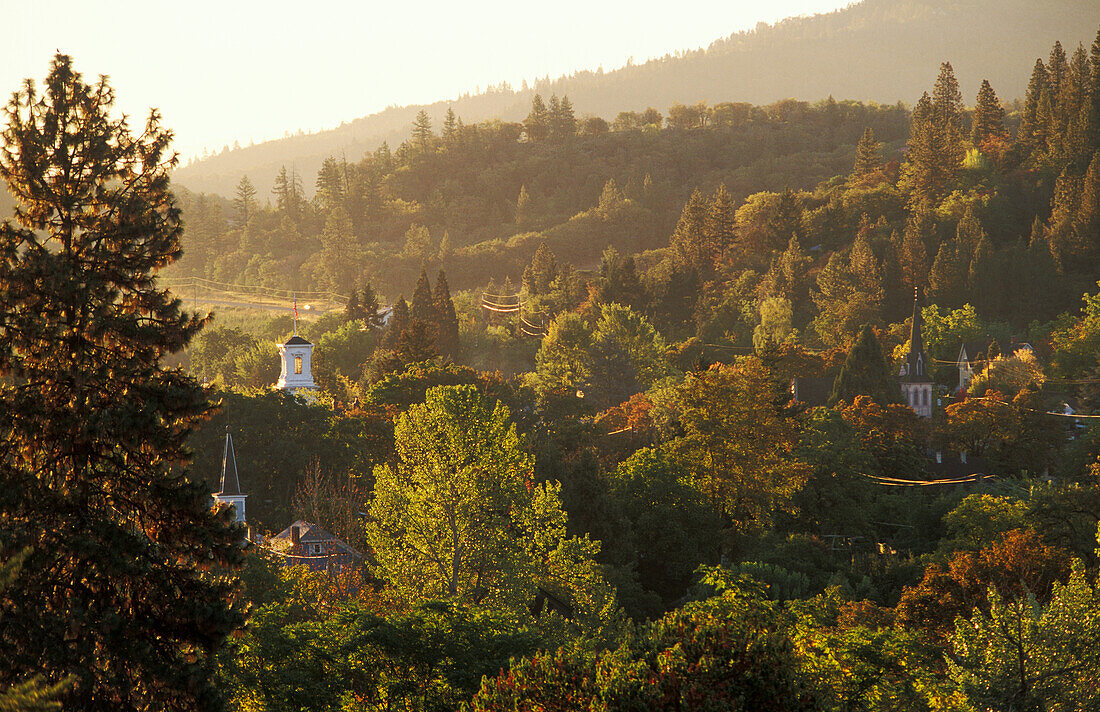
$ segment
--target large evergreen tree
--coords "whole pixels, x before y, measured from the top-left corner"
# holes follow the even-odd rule
[[[829,403],[835,404],[841,401],[850,402],[860,395],[867,395],[881,404],[897,402],[899,398],[899,387],[896,381],[892,378],[879,341],[870,325],[865,325],[849,351],[848,355],[835,380]]]
[[[874,133],[871,127],[866,127],[856,147],[856,159],[852,173],[853,177],[862,177],[870,174],[880,169],[882,165],[879,142],[875,140]]]
[[[171,137],[154,110],[139,135],[132,135],[126,122],[109,116],[115,96],[104,78],[89,86],[73,68],[69,56],[56,55],[41,96],[30,81],[8,102],[0,171],[17,203],[15,223],[0,224],[0,375],[3,379],[0,415],[0,513],[15,547],[34,546],[22,572],[0,600],[4,654],[0,655],[0,687],[39,673],[52,681],[73,674],[76,682],[63,700],[66,710],[217,710],[222,704],[214,684],[214,651],[243,618],[234,606],[232,580],[218,572],[240,561],[240,531],[231,526],[230,512],[211,510],[208,487],[180,470],[188,455],[183,443],[193,424],[210,410],[202,390],[189,375],[160,367],[161,358],[184,347],[203,325],[203,319],[180,312],[180,301],[156,285],[156,271],[178,258],[181,226],[167,176],[176,159],[166,151]]]
[[[1004,125],[1005,112],[988,80],[983,80],[977,96],[971,133],[971,142],[974,146],[979,148],[991,141],[1002,141],[1007,139],[1007,131]]]
[[[453,357],[457,354],[459,343],[459,325],[453,301],[450,294],[449,287],[444,270],[440,268],[433,294],[433,299],[436,315],[436,344],[439,352],[443,355]]]

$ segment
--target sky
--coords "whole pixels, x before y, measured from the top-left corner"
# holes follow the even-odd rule
[[[234,145],[280,138],[286,133],[323,130],[392,106],[441,101],[506,81],[516,88],[525,80],[602,67],[608,70],[682,50],[708,46],[715,39],[788,17],[832,11],[849,3],[836,0],[775,0],[760,2],[699,0],[682,4],[661,0],[590,0],[441,2],[437,0],[385,4],[372,0],[314,0],[310,2],[231,0],[11,0],[17,5],[4,12],[5,41],[0,43],[0,95],[6,99],[28,77],[41,81],[56,50],[70,55],[87,80],[107,73],[117,96],[119,110],[143,119],[150,107],[159,107],[183,160]]]

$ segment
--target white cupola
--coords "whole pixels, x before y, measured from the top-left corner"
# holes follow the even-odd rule
[[[303,338],[296,334],[283,344],[277,344],[281,359],[281,372],[275,387],[281,389],[293,391],[300,389],[315,389],[316,385],[311,373],[311,356],[313,345]]]
[[[234,507],[235,513],[235,520],[242,523],[246,521],[245,506],[246,495],[241,492],[232,439],[227,425],[226,432],[226,438],[223,456],[223,470],[221,478],[221,491],[213,495],[215,502]]]

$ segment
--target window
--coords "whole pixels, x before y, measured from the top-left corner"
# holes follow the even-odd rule
[[[314,544],[313,547],[313,553],[316,554],[320,554],[321,552],[321,545],[319,544]]]
[[[302,356],[294,356],[294,374],[302,374]]]

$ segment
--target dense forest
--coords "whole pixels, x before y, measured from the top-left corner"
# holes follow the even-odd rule
[[[1055,45],[1033,64],[1023,100],[1008,106],[985,81],[968,103],[948,62],[909,109],[851,102],[702,103],[580,119],[566,94],[534,95],[523,121],[471,123],[419,114],[408,140],[353,161],[325,160],[309,199],[294,169],[280,171],[270,206],[243,175],[232,200],[168,189],[167,136],[153,115],[140,139],[107,118],[107,80],[89,88],[59,54],[41,101],[26,87],[9,106],[0,168],[22,210],[0,228],[0,434],[0,640],[0,708],[307,710],[1093,710],[1100,700],[1100,282],[1100,31],[1091,47]],[[343,308],[306,321],[224,309],[208,320],[189,313],[156,275],[341,294]],[[270,536],[297,521],[323,526],[356,552],[348,566],[297,567]],[[298,395],[270,388],[278,373],[277,343],[296,332],[312,343],[317,390]],[[252,541],[227,508],[208,506],[229,458],[231,435]],[[932,398],[906,401],[900,385],[916,383]]]
[[[339,127],[243,147],[210,147],[212,154],[175,171],[176,182],[194,191],[230,196],[241,175],[248,175],[259,188],[267,190],[282,166],[296,167],[300,175],[313,176],[327,156],[359,157],[387,142],[394,147],[407,138],[417,112],[423,110],[439,126],[450,108],[475,124],[487,120],[522,121],[535,94],[571,96],[581,117],[600,116],[609,119],[620,111],[729,100],[764,105],[790,98],[812,102],[832,97],[890,104],[913,101],[935,78],[938,63],[950,58],[966,95],[976,92],[982,79],[988,79],[1006,100],[1024,96],[1027,70],[1056,37],[1069,47],[1091,42],[1091,30],[1100,20],[1100,12],[1089,0],[1057,0],[1040,4],[1018,0],[864,0],[830,13],[794,18],[716,39],[709,47],[628,64],[614,71],[581,71],[569,76],[537,78],[517,88],[502,83],[479,92],[421,106],[391,107],[379,113],[343,123]],[[482,83],[498,81],[500,77],[482,77]]]
[[[318,521],[369,555],[352,580],[283,568],[257,555],[246,564],[245,591],[255,605],[252,629],[228,650],[222,678],[238,709],[331,709],[401,705],[413,709],[677,709],[703,703],[726,709],[1092,709],[1100,603],[1095,554],[1100,516],[1100,433],[1093,424],[1100,397],[1100,35],[1090,49],[1056,46],[1034,65],[1023,102],[1007,108],[986,82],[967,108],[949,63],[910,111],[849,103],[683,106],[580,123],[564,97],[535,101],[523,123],[462,126],[456,117],[436,132],[423,115],[409,142],[351,164],[331,160],[317,178],[318,198],[295,197],[265,211],[246,201],[247,184],[211,233],[242,240],[261,224],[288,231],[310,222],[345,240],[326,264],[324,247],[300,263],[317,284],[348,292],[348,307],[300,326],[315,346],[320,396],[311,403],[267,390],[290,319],[224,315],[196,339],[188,358],[224,409],[192,439],[198,472],[216,477],[226,423],[233,427],[253,527],[274,531],[296,518]],[[934,391],[932,418],[920,418],[901,398],[897,378],[917,316]],[[188,195],[183,202],[192,225],[217,214],[217,201]],[[438,524],[467,516],[461,545],[447,544],[443,577],[434,547],[455,533]],[[816,404],[791,397],[795,382],[825,384]],[[974,377],[961,390],[958,353],[966,345]],[[243,253],[232,243],[209,253],[224,265]],[[455,494],[464,476],[482,483]],[[253,264],[282,264],[274,251]],[[205,263],[186,255],[179,269]],[[387,238],[359,246],[362,234]],[[284,271],[270,285],[294,283]]]

